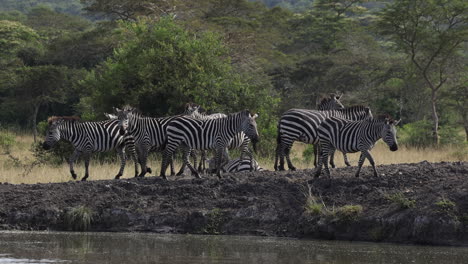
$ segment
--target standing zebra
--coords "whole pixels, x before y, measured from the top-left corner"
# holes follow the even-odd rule
[[[167,144],[164,152],[160,175],[166,179],[165,173],[168,163],[176,149],[182,144],[192,150],[207,150],[212,149],[216,150],[216,174],[221,177],[220,169],[225,164],[222,164],[223,158],[226,154],[226,149],[234,136],[242,131],[254,142],[258,140],[257,124],[255,120],[257,116],[256,114],[252,116],[248,110],[228,115],[227,117],[207,120],[199,120],[188,116],[175,119],[167,125]],[[199,178],[199,173],[193,167],[188,158],[190,150],[184,154],[184,162],[190,169],[195,176]]]
[[[123,173],[125,166],[125,154],[123,148],[123,137],[119,134],[118,120],[109,120],[97,122],[80,122],[78,117],[59,117],[55,116],[48,119],[49,127],[43,147],[46,151],[51,148],[61,139],[71,142],[74,147],[74,151],[72,155],[69,159],[70,173],[74,180],[78,177],[73,168],[74,162],[79,156],[83,155],[85,163],[85,175],[82,179],[84,182],[89,176],[88,169],[91,154],[95,152],[104,152],[116,149],[121,159],[121,166],[116,178],[119,178]]]
[[[375,118],[370,118],[358,121],[352,121],[340,118],[334,117],[329,118],[323,121],[319,127],[318,131],[321,148],[319,164],[315,173],[315,178],[320,175],[323,163],[325,167],[325,174],[330,178],[330,173],[327,162],[329,156],[333,154],[336,148],[344,153],[350,153],[361,152],[358,165],[358,169],[355,176],[359,177],[360,171],[366,157],[372,166],[374,171],[374,176],[378,176],[373,159],[369,151],[374,146],[375,142],[381,138],[389,147],[392,152],[398,150],[395,126],[401,121],[395,121],[387,116]]]
[[[248,146],[251,141],[249,137],[246,136],[244,132],[240,131],[242,132],[236,134],[231,141],[227,149],[230,150],[241,148],[241,154],[240,159],[243,160],[243,158],[246,154],[248,156],[249,160],[253,160],[253,156],[251,151]],[[199,120],[205,120],[221,118],[227,117],[227,115],[222,113],[218,113],[207,115],[194,110],[189,116]],[[201,153],[201,158],[200,163],[198,168],[198,172],[204,172],[206,169],[205,165],[206,157],[206,151],[202,150]],[[184,163],[180,172],[176,175],[181,175],[185,167]],[[256,151],[256,142],[252,142],[254,150]],[[252,172],[254,170],[253,166],[250,167]],[[197,155],[193,152],[191,152],[192,155]],[[224,155],[228,157],[228,152]],[[238,163],[239,167],[242,164]]]
[[[309,144],[318,144],[318,134],[317,130],[319,126],[326,118],[334,116],[351,120],[361,120],[372,116],[370,109],[368,107],[360,106],[353,106],[344,109],[328,110],[323,111],[302,109],[291,109],[284,113],[281,118],[278,125],[277,149],[274,168],[277,170],[284,170],[284,156],[285,156],[290,170],[296,170],[291,161],[289,155],[290,149],[295,141],[300,141]],[[278,158],[281,160],[278,168]]]
[[[165,147],[166,137],[166,128],[170,121],[174,119],[191,113],[198,110],[199,106],[188,102],[185,106],[185,110],[184,114],[180,115],[158,118],[146,117],[137,112],[136,109],[126,105],[123,109],[114,108],[119,124],[120,132],[125,135],[125,142],[130,145],[125,148],[132,149],[136,149],[136,154],[141,167],[141,172],[137,177],[143,177],[147,172],[152,173],[151,168],[147,167],[147,159],[150,151],[163,151]],[[175,174],[173,162],[171,160],[171,175]]]

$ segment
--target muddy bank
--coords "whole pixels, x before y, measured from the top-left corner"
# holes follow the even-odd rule
[[[371,168],[364,168],[359,179],[354,177],[355,167],[332,170],[332,180],[321,178],[311,181],[312,170],[293,172],[257,172],[237,174],[225,174],[222,180],[212,177],[199,179],[171,177],[169,181],[164,181],[157,177],[101,181],[22,185],[0,184],[0,229],[39,230],[69,230],[81,226],[70,220],[71,213],[80,211],[75,208],[81,208],[92,216],[89,231],[129,231],[169,233],[222,234],[302,237],[329,239],[375,241],[448,245],[468,245],[468,163],[433,163],[423,162],[415,164],[384,165],[378,167],[381,177],[373,178]]]

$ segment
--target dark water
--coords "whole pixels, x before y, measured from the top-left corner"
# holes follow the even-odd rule
[[[418,263],[422,264],[435,263],[468,263],[468,248],[458,247],[427,247],[403,245],[307,240],[238,236],[163,235],[134,233],[84,233],[0,232],[0,263],[173,263],[177,264],[208,263],[308,263],[346,264],[357,263],[361,264],[398,263]]]

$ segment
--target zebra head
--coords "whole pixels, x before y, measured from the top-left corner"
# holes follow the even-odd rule
[[[242,113],[243,117],[246,117],[243,119],[242,126],[242,130],[248,138],[249,137],[252,141],[253,146],[255,153],[256,151],[256,145],[259,140],[259,136],[257,128],[256,118],[258,117],[258,114],[256,114],[252,115],[248,110],[244,110]]]
[[[49,126],[47,131],[46,134],[45,140],[42,145],[43,149],[48,150],[52,148],[61,138],[62,137],[60,129],[60,127],[65,121],[65,119],[75,120],[79,119],[75,117],[59,117],[53,116],[48,119],[48,122]]]
[[[190,115],[196,112],[197,113],[201,110],[201,106],[194,103],[186,103],[184,113],[186,115]]]
[[[382,135],[381,135],[384,142],[389,146],[391,151],[395,151],[398,150],[398,145],[396,137],[396,125],[402,120],[396,121],[390,118],[385,118],[384,126],[382,131]]]
[[[119,132],[122,136],[126,134],[128,129],[129,123],[129,114],[133,112],[134,108],[127,106],[126,105],[123,109],[115,108],[113,108],[115,115],[108,114],[106,115],[112,119],[116,119],[111,117],[116,117],[116,118],[119,122],[118,121]]]
[[[336,95],[338,94],[331,93],[329,97],[325,98],[323,98],[320,102],[318,106],[318,110],[326,110],[343,109],[345,108],[340,101],[342,94],[340,95]]]

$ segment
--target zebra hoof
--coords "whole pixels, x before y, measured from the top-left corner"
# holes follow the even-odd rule
[[[119,174],[115,176],[115,179],[120,179],[120,178],[122,175],[123,174]]]
[[[73,172],[71,172],[71,175],[74,180],[78,179],[77,178],[77,174]]]
[[[296,171],[296,168],[295,167],[291,167],[290,170],[292,171]]]
[[[347,163],[344,164],[348,167],[351,167],[351,164]]]
[[[86,182],[88,177],[86,176],[82,178],[81,181],[83,181],[84,182],[85,180]]]
[[[149,167],[148,166],[146,170],[147,172],[147,173],[151,174],[152,173],[152,169]]]
[[[356,173],[355,176],[357,179],[359,177],[359,173]]]
[[[162,175],[160,176],[164,179],[162,180],[166,180],[167,182],[168,178],[164,175]]]

